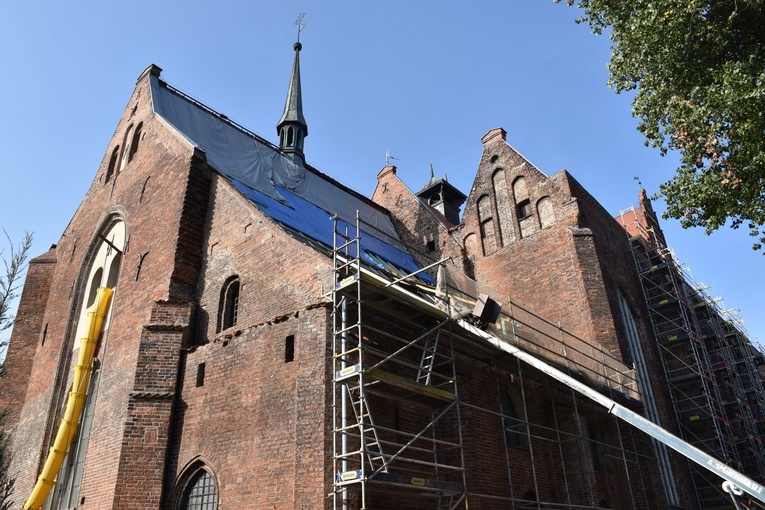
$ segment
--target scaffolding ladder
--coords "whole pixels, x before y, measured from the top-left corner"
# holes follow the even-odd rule
[[[459,507],[466,497],[461,423],[454,362],[453,341],[449,334],[451,322],[446,320],[419,323],[410,317],[405,328],[397,328],[394,321],[382,321],[370,291],[376,295],[381,307],[385,304],[384,288],[368,289],[361,278],[363,252],[360,228],[372,229],[357,216],[354,226],[334,217],[333,249],[334,281],[332,292],[333,316],[333,502],[335,510],[370,509],[370,492],[385,491],[385,497],[425,498],[428,507],[449,510]]]

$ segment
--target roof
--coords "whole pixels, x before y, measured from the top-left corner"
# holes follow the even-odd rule
[[[348,227],[350,235],[354,237],[357,211],[362,222],[362,259],[381,269],[391,270],[386,261],[409,274],[421,269],[402,245],[388,214],[354,191],[344,188],[335,181],[319,172],[294,162],[280,153],[274,145],[199,102],[168,85],[154,74],[149,74],[154,112],[192,144],[206,154],[208,164],[247,197],[251,204],[275,221],[329,248],[333,246],[333,217],[337,216],[342,224],[341,228]],[[430,282],[425,274],[420,277]]]
[[[455,187],[444,178],[435,178],[432,174],[428,182],[421,190],[416,193],[418,196],[425,193],[430,190],[437,187],[440,188],[444,188],[462,203],[467,198],[465,194]]]

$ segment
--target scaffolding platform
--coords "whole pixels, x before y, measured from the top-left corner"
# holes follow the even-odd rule
[[[366,483],[383,485],[385,489],[392,486],[405,489],[431,492],[459,494],[465,492],[465,488],[462,484],[428,479],[419,477],[414,477],[382,472],[379,472],[366,479]],[[340,486],[352,484],[361,482],[362,470],[351,470],[340,474],[338,484]]]

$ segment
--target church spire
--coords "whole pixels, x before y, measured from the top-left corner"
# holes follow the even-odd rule
[[[303,48],[299,40],[294,45],[295,55],[291,78],[283,114],[277,126],[280,139],[279,146],[280,150],[295,163],[301,165],[305,164],[303,149],[304,139],[308,134],[308,128],[302,112],[302,101],[299,60],[299,52]]]

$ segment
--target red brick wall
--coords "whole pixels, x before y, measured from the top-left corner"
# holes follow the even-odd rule
[[[204,238],[203,272],[198,289],[197,336],[182,357],[182,382],[176,402],[165,504],[170,505],[178,495],[177,485],[184,475],[184,469],[201,458],[211,470],[218,483],[220,508],[324,508],[331,488],[331,435],[328,431],[331,395],[328,376],[331,357],[329,312],[322,294],[331,288],[331,259],[287,234],[257,210],[224,179],[216,178]],[[221,289],[232,274],[240,278],[239,313],[236,325],[217,334],[216,328]],[[285,339],[294,336],[295,350],[294,361],[285,363]],[[203,385],[197,387],[200,370],[204,371]]]
[[[121,463],[138,461],[122,451],[134,434],[140,433],[143,424],[131,421],[136,415],[149,416],[139,410],[131,392],[136,390],[136,367],[145,357],[144,325],[149,323],[156,302],[193,298],[196,275],[194,268],[201,256],[201,224],[205,219],[209,184],[208,172],[187,142],[154,115],[151,108],[148,81],[144,76],[138,83],[91,186],[57,246],[56,253],[58,259],[42,321],[49,324],[46,343],[33,351],[27,395],[19,420],[21,433],[17,434],[13,469],[18,471],[17,493],[26,497],[47,454],[47,446],[58,425],[57,413],[63,404],[71,375],[70,367],[76,342],[73,338],[92,251],[101,241],[97,236],[109,218],[117,215],[125,222],[128,239],[114,301],[109,331],[105,333],[97,354],[102,362],[102,373],[98,389],[81,494],[86,500],[84,508],[120,507],[124,501],[145,494],[143,485],[117,486]],[[120,174],[105,181],[113,147],[122,145],[129,125],[137,126],[142,121],[143,129],[138,151]],[[158,337],[167,352],[178,348],[179,340],[170,335]],[[166,406],[154,413],[167,423],[170,418]],[[161,474],[153,473],[155,486],[161,487]]]
[[[392,166],[386,166],[378,175],[378,182],[372,196],[372,200],[392,212],[392,220],[401,239],[406,245],[410,252],[421,265],[427,266],[445,257],[453,257],[459,268],[463,256],[462,244],[457,230],[449,227],[442,222],[433,211],[422,203],[418,198],[399,178],[396,174],[396,168]],[[427,245],[432,240],[434,249],[430,251]]]

